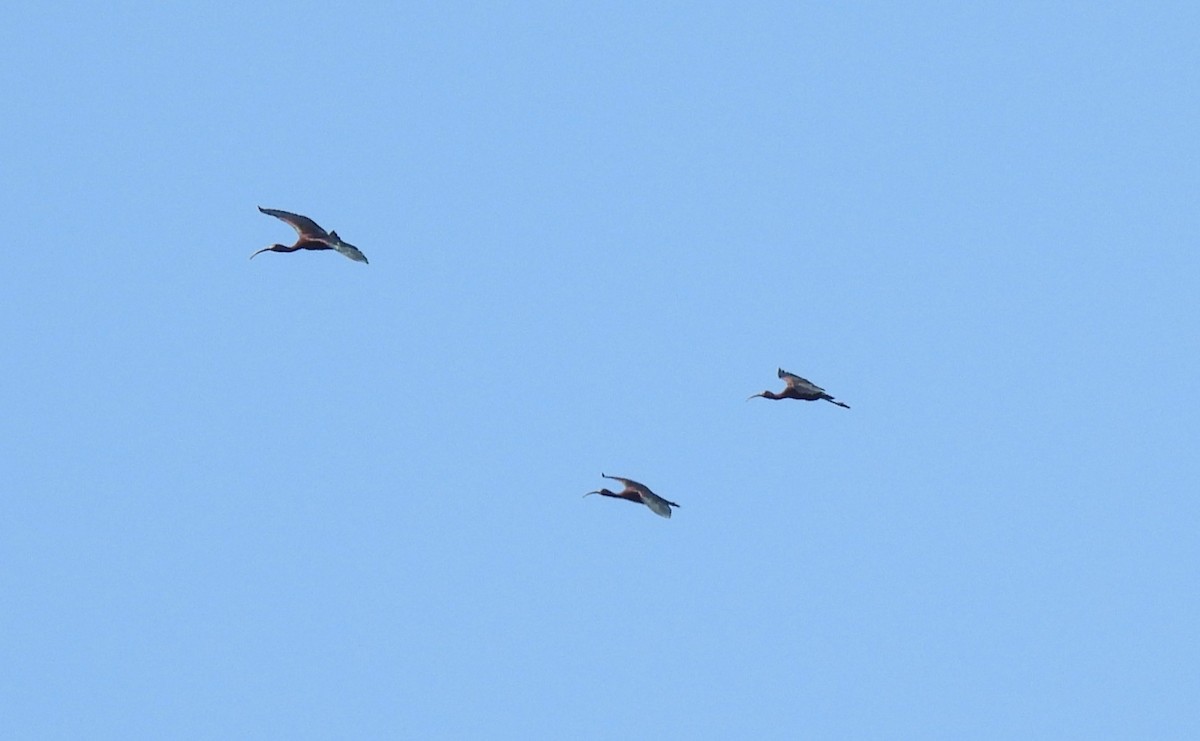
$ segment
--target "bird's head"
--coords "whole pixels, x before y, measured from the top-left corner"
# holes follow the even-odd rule
[[[614,496],[614,493],[609,490],[603,487],[602,489],[591,491],[583,495],[585,497],[594,494],[598,494],[604,496]]]
[[[751,399],[761,397],[766,398],[767,390],[750,396],[745,400],[749,401]]]

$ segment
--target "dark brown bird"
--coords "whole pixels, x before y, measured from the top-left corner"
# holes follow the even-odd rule
[[[758,397],[775,400],[784,399],[796,399],[809,401],[823,399],[849,410],[850,406],[837,400],[820,387],[805,379],[782,369],[778,369],[777,376],[786,381],[786,387],[781,393],[766,391],[750,396],[747,400]]]
[[[335,250],[352,260],[368,263],[367,259],[358,248],[342,240],[335,231],[327,232],[313,221],[304,216],[280,210],[257,207],[260,212],[281,219],[296,229],[298,236],[297,241],[290,246],[275,244],[251,254],[251,258],[265,251],[273,251],[287,253],[303,249],[308,250]]]
[[[614,476],[608,476],[602,473],[602,477],[611,479],[621,482],[625,488],[619,492],[613,492],[606,488],[586,493],[584,497],[593,494],[623,499],[632,502],[644,504],[655,513],[666,518],[671,518],[671,507],[680,507],[675,503],[667,500],[657,495],[644,485],[632,480]]]

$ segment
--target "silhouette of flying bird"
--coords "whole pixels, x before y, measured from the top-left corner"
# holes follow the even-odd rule
[[[675,503],[667,500],[657,495],[644,485],[632,480],[614,476],[608,476],[602,473],[602,477],[618,481],[624,485],[624,489],[619,492],[613,492],[606,488],[586,493],[584,497],[594,494],[622,499],[633,502],[644,504],[655,513],[666,518],[671,518],[671,507],[680,507]]]
[[[775,400],[784,399],[796,399],[810,401],[823,399],[841,407],[849,409],[849,405],[837,400],[820,387],[805,379],[780,368],[777,373],[778,377],[785,380],[786,386],[782,392],[778,393],[766,391],[751,396],[746,400],[759,397]]]
[[[335,231],[327,232],[312,220],[304,216],[280,210],[257,207],[260,212],[278,218],[295,228],[298,234],[296,242],[290,246],[276,244],[262,249],[251,255],[251,259],[258,254],[267,251],[273,251],[286,253],[303,249],[308,250],[335,250],[352,260],[368,263],[367,259],[358,248],[342,240]]]

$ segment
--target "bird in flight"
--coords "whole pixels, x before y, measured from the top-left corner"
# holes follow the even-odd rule
[[[260,212],[278,218],[295,228],[298,234],[296,242],[290,246],[277,244],[264,248],[252,254],[251,258],[265,251],[292,252],[302,249],[309,250],[335,250],[352,260],[368,263],[367,259],[358,248],[342,240],[335,231],[327,232],[312,220],[304,216],[280,210],[257,207]]]
[[[766,391],[750,396],[747,400],[758,397],[775,400],[784,399],[796,399],[809,401],[823,399],[841,407],[849,409],[849,405],[837,400],[820,387],[805,379],[782,369],[778,369],[777,376],[786,381],[786,387],[781,393]]]
[[[655,513],[666,518],[671,518],[671,507],[680,507],[675,503],[667,500],[652,492],[649,488],[642,484],[632,480],[614,476],[608,476],[602,473],[602,477],[619,481],[625,486],[621,492],[614,492],[604,488],[586,493],[584,497],[594,494],[622,499],[636,503],[644,504]]]

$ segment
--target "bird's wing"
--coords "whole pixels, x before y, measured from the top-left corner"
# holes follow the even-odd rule
[[[258,207],[259,212],[273,216],[287,223],[297,230],[298,234],[302,237],[325,237],[328,233],[312,220],[304,216],[280,210]]]
[[[809,381],[799,376],[781,369],[779,369],[778,376],[785,381],[788,387],[814,393],[825,393],[825,390]]]
[[[326,242],[340,253],[353,260],[365,263],[369,263],[364,254],[356,247],[341,240]]]
[[[650,495],[643,494],[643,502],[655,513],[663,517],[668,518],[672,517],[671,508],[667,502],[657,495],[649,494]]]
[[[610,476],[602,474],[603,477],[618,481],[620,482],[628,488],[633,490],[644,496],[648,494],[651,496],[656,496],[644,485],[633,480],[615,476]]]

